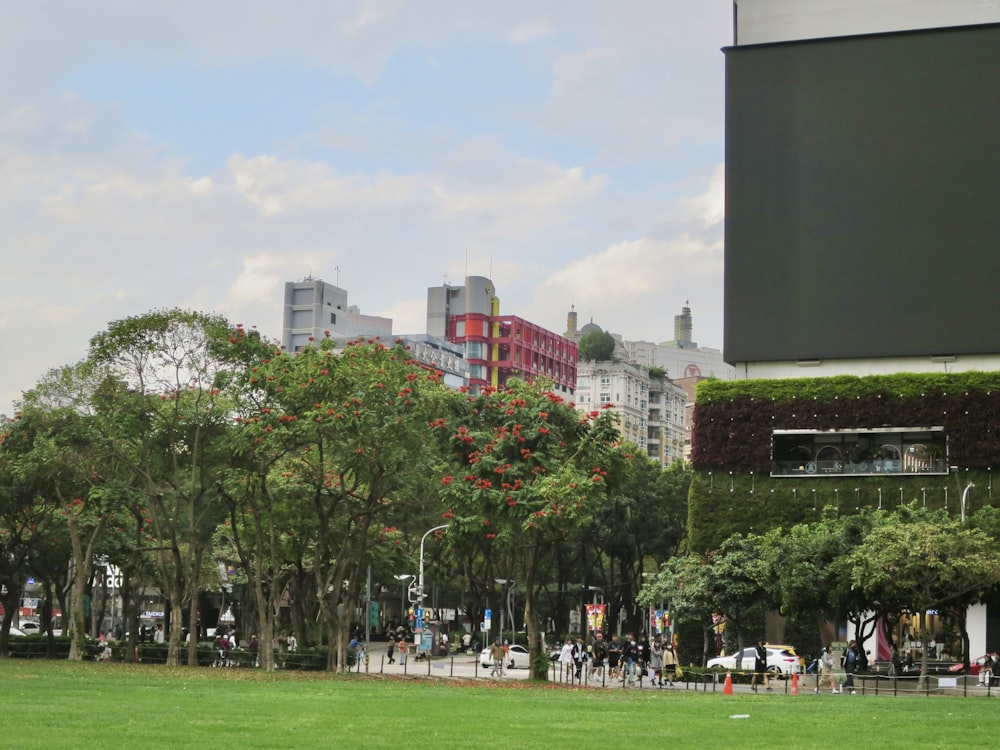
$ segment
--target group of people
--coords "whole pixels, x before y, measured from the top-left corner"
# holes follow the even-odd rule
[[[410,645],[405,634],[401,632],[398,634],[390,632],[388,637],[386,651],[387,659],[387,663],[392,664],[396,663],[396,656],[398,653],[398,664],[405,667],[410,649]]]
[[[673,686],[678,663],[674,644],[670,637],[657,634],[650,640],[629,635],[622,641],[616,633],[606,640],[602,632],[597,631],[592,642],[586,646],[582,638],[567,639],[559,652],[560,679],[567,681],[582,680],[584,669],[589,666],[589,679],[603,684],[605,680],[616,681],[628,686],[634,685],[645,673],[654,685],[664,688],[664,676],[667,680],[667,686]]]
[[[862,651],[855,640],[851,640],[840,659],[840,667],[844,670],[845,680],[842,686],[837,683],[834,670],[835,664],[831,645],[825,646],[819,658],[819,681],[814,692],[819,693],[827,689],[833,694],[847,693],[856,694],[854,682],[854,675],[867,669],[868,663],[868,654]],[[890,677],[894,674],[892,666],[890,668]]]

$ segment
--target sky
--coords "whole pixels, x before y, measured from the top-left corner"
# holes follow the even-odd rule
[[[732,42],[732,0],[511,0],[501,4],[446,0],[174,0],[167,2],[39,0],[0,5],[0,343],[0,413],[13,414],[13,403],[52,369],[84,359],[90,339],[111,322],[167,307],[213,312],[280,339],[284,283],[312,276],[343,287],[363,314],[394,318],[393,334],[424,333],[427,288],[477,275],[494,279],[502,310],[562,334],[569,309],[630,340],[671,341],[674,317],[689,303],[698,344],[721,349],[723,278],[724,47]]]

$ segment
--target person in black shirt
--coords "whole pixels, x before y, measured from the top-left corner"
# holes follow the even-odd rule
[[[620,679],[621,661],[623,650],[623,645],[620,641],[617,633],[613,633],[608,648],[608,657],[609,679]]]
[[[769,684],[769,680],[767,666],[767,650],[762,641],[758,641],[755,650],[755,662],[754,673],[751,682],[751,687],[755,692],[757,689],[757,682],[759,676],[767,691],[773,690]]]

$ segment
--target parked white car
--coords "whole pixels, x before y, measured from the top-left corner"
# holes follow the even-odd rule
[[[528,669],[530,664],[528,650],[523,646],[518,644],[514,644],[509,647],[507,662],[504,666],[509,669]],[[482,667],[487,668],[492,668],[493,662],[490,652],[490,648],[488,647],[481,651],[480,656],[480,662]]]
[[[768,673],[775,674],[790,675],[794,673],[802,674],[805,670],[804,660],[796,652],[793,646],[766,644],[767,654]],[[740,664],[738,668],[736,654],[716,657],[708,661],[707,667],[713,669],[752,672],[755,666],[756,654],[756,648],[752,646],[743,649]]]

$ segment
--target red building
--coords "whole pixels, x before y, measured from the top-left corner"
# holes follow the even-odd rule
[[[577,366],[577,345],[574,341],[518,317],[498,314],[500,303],[491,279],[470,275],[462,286],[446,285],[428,288],[427,335],[442,337],[462,347],[469,372],[467,385],[475,392],[484,386],[503,387],[511,377],[531,382],[540,377],[552,380],[554,391],[572,395],[576,389]]]
[[[487,385],[502,388],[511,377],[533,382],[538,377],[550,378],[556,391],[572,394],[576,386],[578,356],[575,342],[516,316],[491,316],[478,313],[468,313],[449,317],[447,339],[464,345],[466,361],[469,367],[469,387],[475,389]]]

